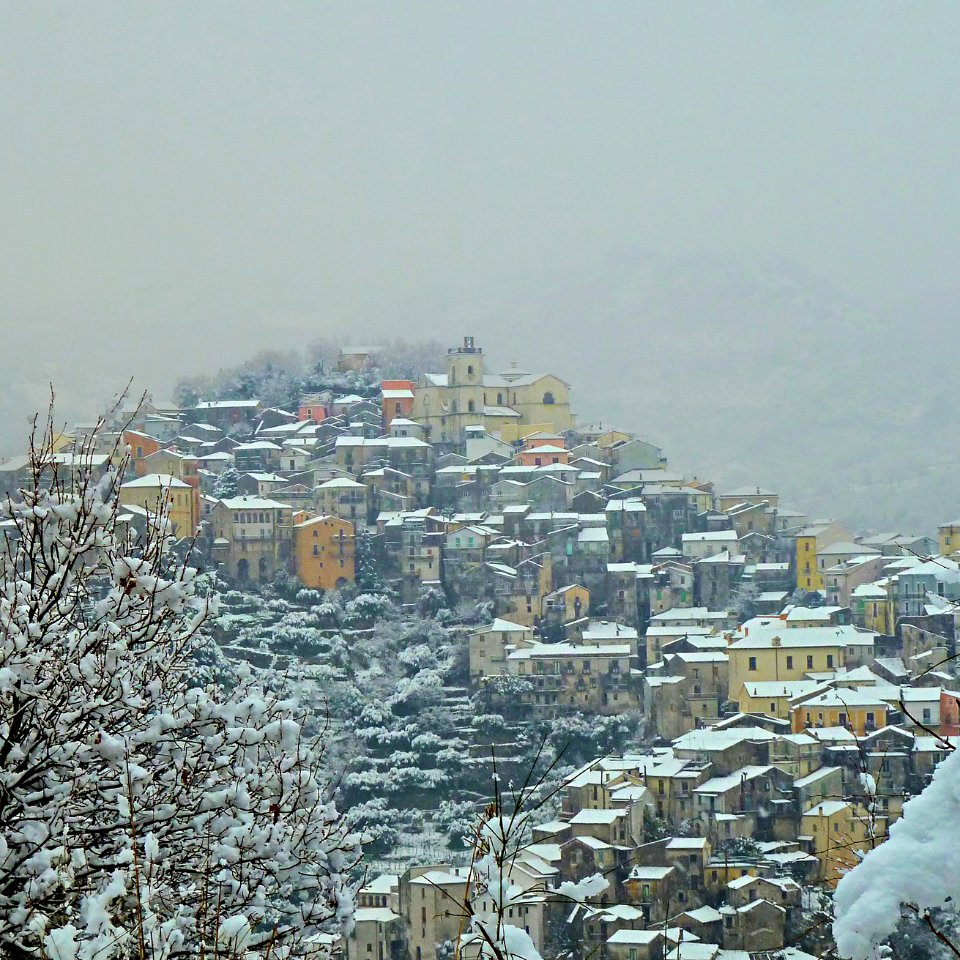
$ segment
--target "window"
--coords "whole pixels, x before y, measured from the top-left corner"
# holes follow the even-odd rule
[[[812,655],[807,655],[806,661],[807,669],[813,669],[814,664]]]
[[[546,391],[543,396],[543,405],[553,405],[555,402],[554,394],[553,396],[552,392]]]
[[[826,658],[827,668],[833,668],[834,664],[834,659],[833,655],[828,654]]]
[[[875,714],[872,712],[866,712],[866,722],[869,724],[873,724],[875,721]]]
[[[748,671],[757,671],[757,657],[749,657],[748,664]]]
[[[786,658],[786,667],[788,670],[792,670],[794,665],[793,662],[793,656],[789,654]]]

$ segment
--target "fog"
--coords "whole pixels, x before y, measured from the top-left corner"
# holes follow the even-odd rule
[[[56,382],[63,417],[84,420],[127,378],[166,396],[177,377],[237,363],[265,346],[291,348],[322,335],[357,341],[474,335],[495,360],[553,369],[573,383],[576,409],[585,419],[608,418],[657,441],[678,465],[722,484],[750,480],[778,487],[794,506],[875,529],[926,528],[960,513],[952,375],[957,346],[958,146],[955,100],[960,84],[960,6],[859,3],[484,3],[6,3],[0,6],[0,317],[4,395],[0,455],[20,450],[28,413],[44,402],[47,381]]]

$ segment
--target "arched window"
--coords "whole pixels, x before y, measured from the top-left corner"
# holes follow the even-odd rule
[[[472,412],[471,413],[475,412],[475,403],[473,400],[469,400],[468,403],[468,412]]]
[[[553,393],[548,391],[543,395],[543,405],[551,405],[555,403],[555,399]]]
[[[451,400],[450,407],[450,412],[452,413],[456,413],[457,411],[457,404],[456,400]]]
[[[498,392],[497,395],[497,405],[503,405],[503,396],[502,392]]]
[[[474,369],[472,365],[468,365],[467,370],[468,376],[472,376],[474,372]]]

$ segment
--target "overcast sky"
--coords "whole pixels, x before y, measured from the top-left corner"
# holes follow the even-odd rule
[[[599,263],[625,249],[761,251],[794,260],[875,309],[952,289],[958,259],[957,94],[960,89],[960,5],[835,2],[584,3],[412,2],[49,3],[8,0],[0,5],[0,317],[5,403],[19,417],[46,378],[55,377],[72,403],[103,392],[130,374],[165,393],[175,377],[243,359],[260,348],[347,329],[362,340],[388,330],[416,303],[452,303],[501,280]],[[462,335],[454,312],[417,318],[414,334],[450,339]]]

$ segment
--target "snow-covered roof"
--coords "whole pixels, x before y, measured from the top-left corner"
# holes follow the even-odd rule
[[[204,401],[198,402],[193,409],[203,409],[207,410],[220,409],[245,408],[254,408],[261,405],[260,400],[226,400]]]
[[[748,631],[747,635],[739,637],[730,646],[731,650],[766,649],[777,646],[788,648],[819,647],[842,647],[855,644],[872,644],[877,634],[871,631],[861,631],[851,625],[838,625],[792,628],[788,628],[783,621],[776,619],[768,622],[758,621],[748,621],[744,626]]]
[[[606,942],[609,944],[640,945],[647,945],[652,943],[659,938],[661,934],[659,930],[640,930],[624,929],[618,931],[608,938]]]
[[[342,488],[359,489],[357,488],[367,489],[365,485],[350,478],[338,477],[326,481],[318,486],[318,489],[335,489]]]
[[[793,698],[802,695],[818,688],[820,684],[814,680],[793,680],[791,681],[744,681],[744,687],[751,698],[774,699],[781,697]]]
[[[850,809],[850,804],[845,801],[839,800],[824,800],[804,812],[803,816],[819,816],[829,817],[848,809]]]
[[[283,449],[278,445],[270,441],[263,440],[259,441],[254,441],[238,445],[234,450],[234,452],[263,450],[280,452]]]
[[[290,505],[286,504],[270,499],[244,495],[223,499],[220,501],[227,509],[234,510],[275,510],[282,509],[287,510],[291,509]]]
[[[121,489],[152,488],[185,488],[189,489],[190,485],[183,481],[170,475],[164,474],[148,474],[144,476],[121,484]]]
[[[633,866],[627,879],[646,880],[662,880],[674,871],[676,868],[672,866],[638,866]]]
[[[700,923],[714,923],[722,920],[722,915],[714,908],[708,905],[705,905],[695,909],[685,911],[685,915]]]
[[[709,542],[735,542],[739,539],[735,530],[721,530],[719,531],[713,531],[689,533],[682,534],[681,539],[682,543]]]
[[[712,778],[694,789],[694,793],[701,794],[720,794],[736,788],[743,782],[751,780],[768,773],[774,768],[770,766],[749,765],[736,770],[728,775]]]
[[[708,841],[706,838],[692,837],[673,837],[666,843],[666,850],[703,850],[707,845]]]
[[[610,825],[630,814],[624,810],[602,809],[593,809],[585,808],[578,812],[569,822],[573,825]]]
[[[370,922],[381,923],[388,923],[400,919],[400,916],[387,907],[359,907],[354,910],[353,919],[356,923]]]

